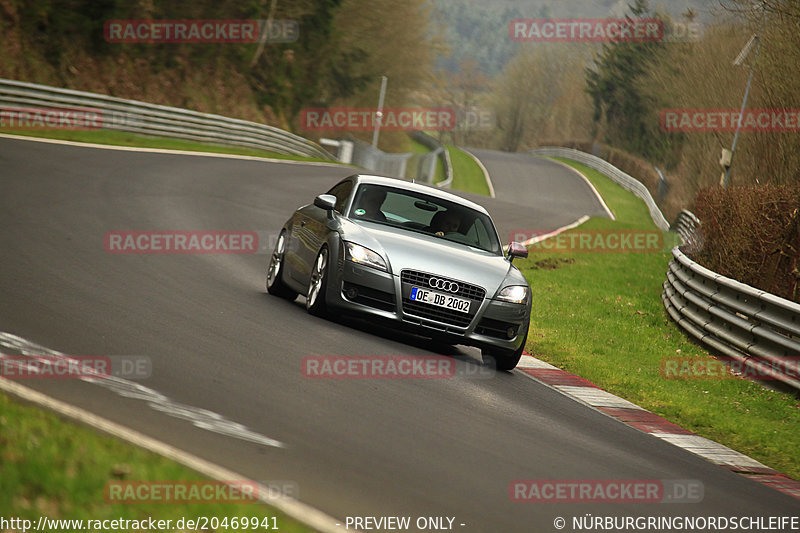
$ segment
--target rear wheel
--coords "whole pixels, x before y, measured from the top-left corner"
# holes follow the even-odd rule
[[[520,348],[516,350],[486,349],[482,349],[482,357],[484,364],[491,366],[500,371],[510,371],[516,367],[524,350],[528,332],[527,327]]]
[[[316,316],[323,317],[327,315],[326,293],[327,289],[328,253],[327,247],[323,246],[317,256],[312,270],[307,293],[306,306],[309,313]]]
[[[269,294],[279,296],[290,300],[294,300],[298,293],[290,288],[283,282],[282,277],[284,269],[284,260],[286,244],[286,232],[282,231],[279,237],[272,255],[267,269],[266,288]]]

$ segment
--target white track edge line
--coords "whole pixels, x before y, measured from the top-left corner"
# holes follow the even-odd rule
[[[587,215],[582,215],[579,219],[572,223],[559,228],[553,231],[546,234],[538,235],[527,240],[521,243],[521,244],[525,246],[529,246],[535,244],[539,242],[557,235],[563,232],[574,228],[579,226],[591,218]]]
[[[476,156],[466,149],[460,149],[470,156],[478,165],[482,171],[484,175],[485,180],[490,192],[490,197],[495,199],[495,191],[489,174],[487,169],[483,164]]]
[[[199,473],[218,481],[245,480],[246,477],[158,440],[82,409],[71,405],[4,378],[0,378],[0,390],[28,402],[52,411],[77,422],[179,463]],[[327,533],[337,533],[343,531],[336,524],[341,522],[307,504],[286,496],[272,497],[267,496],[274,492],[254,480],[247,481],[253,481],[258,485],[260,501],[273,507],[287,515],[312,528]]]
[[[548,157],[548,159],[566,168],[579,175],[588,185],[594,193],[601,204],[603,208],[609,216],[611,220],[616,220],[614,214],[606,204],[603,198],[588,178],[581,172],[575,168],[561,161]]]
[[[177,155],[189,155],[207,157],[213,157],[257,161],[318,166],[341,167],[350,165],[313,161],[301,161],[290,159],[280,159],[256,156],[252,156],[232,154],[160,148],[153,148],[94,143],[45,138],[41,137],[33,137],[0,133],[0,138],[4,138],[80,147],[124,151],[170,154]]]

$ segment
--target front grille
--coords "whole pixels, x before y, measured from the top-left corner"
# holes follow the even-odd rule
[[[485,294],[485,290],[481,287],[461,281],[432,274],[417,271],[407,270],[401,271],[401,282],[411,284],[419,287],[430,288],[428,281],[431,277],[435,277],[458,283],[459,289],[457,293],[451,293],[460,297],[480,302],[484,299]]]
[[[431,277],[437,277],[458,283],[460,289],[454,295],[474,301],[469,308],[474,312],[465,313],[421,302],[413,301],[406,297],[402,298],[402,304],[404,313],[462,328],[467,328],[485,295],[485,290],[478,286],[457,280],[422,272],[407,270],[402,270],[401,275],[402,283],[419,287],[430,288],[428,281]]]
[[[422,302],[413,301],[403,298],[403,309],[405,313],[463,328],[467,327],[470,323],[473,315],[432,305]]]

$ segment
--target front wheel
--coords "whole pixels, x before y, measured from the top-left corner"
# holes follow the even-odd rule
[[[524,350],[528,332],[526,328],[523,340],[520,347],[516,350],[486,349],[482,349],[482,358],[485,364],[493,367],[499,371],[509,371],[514,369],[518,363]]]
[[[284,262],[286,243],[286,232],[282,231],[279,237],[272,255],[267,269],[266,284],[266,291],[270,294],[285,298],[289,300],[293,300],[297,297],[298,293],[290,288],[283,282],[282,278],[284,271]]]
[[[326,293],[327,289],[328,253],[327,247],[323,247],[318,254],[313,267],[310,279],[307,293],[306,306],[308,312],[313,315],[323,317],[327,315]]]

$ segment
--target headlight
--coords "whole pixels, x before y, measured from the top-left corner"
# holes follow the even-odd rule
[[[507,302],[516,303],[526,303],[528,298],[529,288],[525,286],[516,285],[518,286],[508,286],[503,288],[496,297],[496,299]]]
[[[346,256],[347,260],[360,264],[386,271],[388,270],[384,259],[377,253],[367,248],[357,244],[349,242],[346,242]]]

